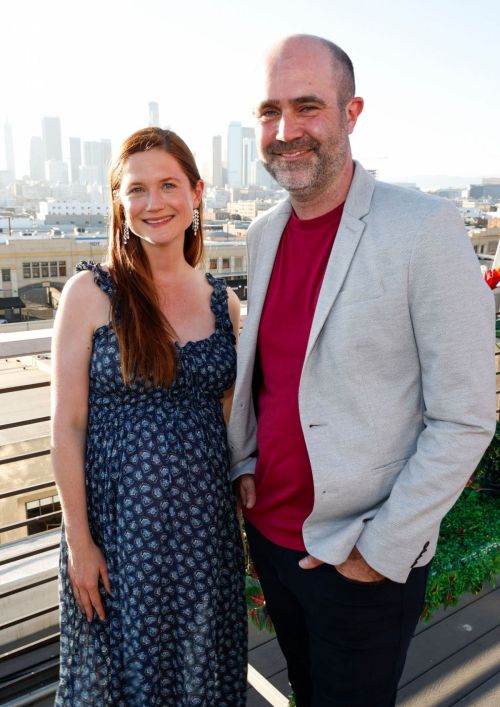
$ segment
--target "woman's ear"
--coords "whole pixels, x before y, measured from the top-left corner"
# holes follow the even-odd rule
[[[200,179],[195,186],[193,192],[194,196],[193,203],[193,208],[198,208],[202,200],[204,189],[204,182]]]

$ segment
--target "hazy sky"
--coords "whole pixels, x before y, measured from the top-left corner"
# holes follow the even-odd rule
[[[161,124],[175,129],[194,150],[202,170],[207,173],[212,135],[221,134],[225,142],[227,125],[232,119],[253,125],[251,85],[254,65],[262,52],[283,35],[300,32],[324,35],[346,49],[355,66],[358,95],[365,97],[365,108],[352,139],[354,155],[368,168],[378,168],[381,179],[410,180],[417,175],[500,176],[500,2],[496,0],[343,0],[188,0],[183,2],[168,0],[1,0],[0,65],[3,71],[0,86],[0,169],[4,164],[3,124],[7,118],[13,125],[18,177],[27,172],[29,139],[40,134],[42,115],[60,115],[66,154],[69,135],[89,140],[111,137],[115,150],[125,136],[148,123],[148,101],[159,102]]]

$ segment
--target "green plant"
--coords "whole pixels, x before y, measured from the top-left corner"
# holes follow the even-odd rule
[[[266,606],[265,599],[261,587],[260,582],[257,577],[247,574],[245,590],[248,615],[253,624],[260,630],[266,630],[271,633],[274,633],[274,628]]]
[[[500,422],[497,422],[495,435],[493,439],[481,460],[473,476],[473,483],[483,487],[489,484],[492,485],[500,486]]]
[[[480,592],[484,583],[488,581],[495,585],[496,577],[500,571],[500,499],[481,496],[477,489],[467,488],[443,521],[436,553],[431,566],[422,617],[426,622],[438,608],[456,605],[460,596],[467,592],[476,593]]]

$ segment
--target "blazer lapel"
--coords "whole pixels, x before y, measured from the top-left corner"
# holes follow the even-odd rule
[[[251,254],[252,262],[251,300],[238,348],[238,385],[250,384],[253,374],[258,333],[261,315],[277,251],[283,231],[290,216],[291,210],[291,205],[288,199],[273,210],[257,235],[258,240],[252,246]]]
[[[339,228],[326,269],[313,320],[305,356],[305,361],[311,352],[329,313],[339,293],[364,230],[365,224],[361,219],[368,213],[375,184],[373,177],[363,169],[359,163],[355,162],[355,170],[352,182],[345,204],[343,214]]]
[[[269,219],[262,229],[257,246],[252,253],[254,278],[251,284],[251,301],[245,326],[250,326],[256,335],[268,287],[272,272],[277,251],[284,229],[289,219],[291,211],[291,204],[287,198],[274,213],[270,215]]]

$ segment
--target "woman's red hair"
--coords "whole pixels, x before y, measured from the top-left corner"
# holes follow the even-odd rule
[[[194,190],[201,178],[192,153],[180,137],[173,132],[155,127],[138,130],[125,140],[110,172],[110,182],[112,205],[109,230],[110,234],[108,255],[113,282],[112,313],[112,324],[118,338],[121,360],[121,369],[124,381],[129,384],[137,378],[157,385],[168,386],[173,380],[176,370],[175,333],[161,311],[149,263],[140,239],[131,232],[128,243],[124,245],[123,232],[125,224],[124,210],[119,198],[119,194],[124,167],[131,154],[160,148],[176,159]],[[187,262],[194,267],[201,261],[203,254],[202,203],[199,204],[200,224],[195,236],[191,225],[185,230],[184,245],[184,255]]]

